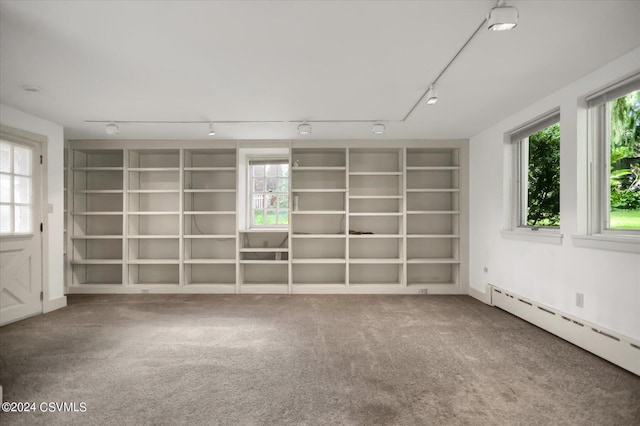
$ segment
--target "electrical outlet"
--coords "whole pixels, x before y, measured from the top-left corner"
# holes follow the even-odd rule
[[[54,208],[53,205],[54,204],[49,203],[48,206],[48,213],[53,213]]]
[[[419,289],[418,292],[418,294],[423,295],[427,295],[428,293],[428,289]]]
[[[580,308],[583,308],[584,306],[584,294],[582,293],[576,293],[576,306]]]
[[[488,267],[485,266],[483,269],[484,271],[484,273],[488,273]]]

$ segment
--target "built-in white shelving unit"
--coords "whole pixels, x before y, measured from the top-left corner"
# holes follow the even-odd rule
[[[78,293],[383,293],[414,294],[419,292],[464,294],[467,276],[467,147],[465,141],[414,141],[389,143],[356,141],[310,144],[306,141],[293,141],[285,151],[290,158],[290,217],[289,226],[245,229],[247,199],[245,154],[240,154],[242,142],[222,141],[173,142],[111,141],[109,150],[94,141],[71,141],[65,159],[67,247],[64,259],[68,291]]]

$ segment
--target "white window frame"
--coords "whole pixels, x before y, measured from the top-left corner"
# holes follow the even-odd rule
[[[285,155],[271,156],[250,156],[247,160],[247,187],[248,185],[247,196],[246,222],[250,229],[268,229],[272,228],[281,229],[287,229],[291,221],[291,167],[289,159]],[[274,164],[276,163],[289,165],[288,188],[286,194],[288,198],[288,224],[255,224],[253,212],[254,212],[253,201],[254,189],[252,171],[252,165],[258,162],[268,164]],[[286,193],[277,192],[278,195],[283,195]],[[279,209],[276,209],[276,218],[278,213]]]
[[[610,167],[610,147],[609,143],[610,127],[610,113],[608,102],[636,90],[640,90],[640,72],[635,73],[591,94],[586,97],[588,126],[587,131],[588,148],[587,153],[587,230],[586,235],[574,235],[573,239],[575,246],[609,250],[640,253],[640,229],[609,229],[610,209],[610,187],[609,183]]]
[[[538,132],[552,125],[560,122],[560,109],[556,108],[520,126],[505,134],[505,143],[507,152],[505,174],[507,178],[505,209],[505,222],[502,236],[506,238],[527,240],[561,245],[562,237],[559,226],[527,226],[528,186],[528,144],[529,136]]]
[[[34,196],[34,180],[36,177],[37,170],[35,170],[37,150],[30,144],[16,143],[5,139],[1,139],[2,143],[6,144],[10,146],[10,157],[9,164],[10,168],[8,172],[1,172],[1,174],[6,175],[10,177],[9,202],[2,202],[0,205],[5,206],[9,206],[10,210],[10,218],[11,222],[10,231],[0,233],[3,238],[12,237],[28,236],[35,234],[37,214],[35,207]],[[15,172],[14,167],[14,148],[17,147],[30,150],[30,174],[20,174]],[[31,198],[30,202],[24,203],[19,203],[15,201],[15,190],[14,182],[16,177],[21,177],[28,178],[30,183],[29,193]],[[29,224],[30,230],[23,232],[15,232],[15,207],[28,207],[30,217]]]

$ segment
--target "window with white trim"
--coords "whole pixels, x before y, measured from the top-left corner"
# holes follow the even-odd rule
[[[270,227],[285,226],[289,224],[289,165],[287,159],[249,159],[250,200],[250,212],[249,212],[251,227]]]
[[[27,146],[16,144],[2,140],[0,144],[0,235],[13,235],[28,234],[33,233],[33,149]]]
[[[591,233],[608,233],[621,235],[625,234],[640,235],[640,73],[614,84],[587,97],[589,112],[590,170],[591,204],[590,227]]]
[[[560,112],[556,110],[511,132],[509,136],[512,147],[513,158],[512,177],[512,214],[511,229],[528,229],[537,230],[541,228],[557,229],[560,225]]]

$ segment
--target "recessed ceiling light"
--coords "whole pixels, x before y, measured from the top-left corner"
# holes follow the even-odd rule
[[[311,134],[312,130],[310,123],[304,122],[298,125],[298,131],[300,135],[306,135]]]
[[[386,129],[384,124],[382,123],[377,122],[372,125],[371,130],[372,133],[375,134],[379,135],[384,134],[385,130]]]
[[[119,129],[118,125],[114,122],[111,122],[107,124],[105,129],[107,134],[110,135],[118,135],[119,133]]]
[[[24,90],[24,91],[34,93],[40,92],[40,88],[36,86],[28,84],[25,84],[20,87]]]

